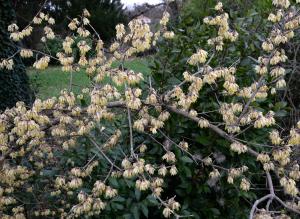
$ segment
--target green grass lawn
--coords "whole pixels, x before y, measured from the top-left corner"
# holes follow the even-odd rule
[[[60,67],[54,67],[54,66],[42,71],[31,68],[28,68],[27,72],[29,76],[32,85],[36,93],[37,98],[44,99],[55,96],[58,96],[61,90],[69,88],[70,77],[70,73],[62,72]],[[73,85],[72,89],[74,93],[78,93],[85,87],[89,85],[90,80],[83,70],[82,71],[73,73]],[[144,75],[148,75],[150,72],[147,59],[142,59],[138,58],[133,60],[125,62],[125,67],[133,70],[136,72],[140,72],[144,74]],[[118,64],[118,63],[112,64],[115,68]]]

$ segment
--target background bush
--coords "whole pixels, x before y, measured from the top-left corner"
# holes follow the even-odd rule
[[[25,67],[19,55],[16,55],[13,59],[15,66],[12,72],[4,69],[0,69],[0,112],[6,109],[14,106],[17,101],[23,101],[29,106],[34,101],[34,97],[29,85],[28,77],[26,73]],[[17,45],[15,45],[9,37],[9,33],[7,31],[7,27],[14,21],[15,17],[15,12],[12,6],[12,1],[8,0],[0,0],[0,60],[11,56],[18,51]]]

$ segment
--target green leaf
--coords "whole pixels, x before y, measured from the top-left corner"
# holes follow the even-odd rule
[[[131,209],[131,213],[132,212],[135,219],[139,219],[139,210],[137,206],[138,205],[133,205]]]
[[[211,142],[208,137],[203,135],[200,135],[196,137],[196,141],[201,144],[206,146],[210,144]]]
[[[130,214],[124,214],[123,217],[125,219],[132,219],[132,215]]]
[[[120,196],[118,196],[114,198],[113,201],[120,202],[124,202],[125,200],[126,199]]]
[[[283,110],[280,110],[278,111],[274,114],[278,117],[285,117],[287,115],[287,111]]]
[[[172,78],[169,78],[167,83],[172,84],[170,85],[174,85],[180,83],[180,80],[174,77],[170,77]]]
[[[141,209],[145,217],[148,218],[148,214],[149,212],[147,206],[143,204],[141,204]]]
[[[192,173],[190,168],[186,166],[183,166],[184,172],[185,173],[187,177],[192,177]]]
[[[141,191],[136,188],[135,189],[135,196],[138,202],[140,199],[141,195]]]
[[[124,208],[125,207],[121,204],[117,203],[112,203],[112,207],[115,209],[119,210],[123,210]]]
[[[109,178],[109,182],[113,187],[118,188],[119,188],[119,185],[117,180],[115,179],[117,178]]]
[[[183,156],[179,159],[181,160],[185,163],[193,163],[193,160],[190,158],[186,156]]]
[[[152,195],[148,195],[147,198],[147,199],[149,202],[150,203],[153,205],[158,205],[159,203],[156,198]]]
[[[220,211],[218,209],[214,208],[210,208],[210,211],[212,211],[214,215],[220,215]]]

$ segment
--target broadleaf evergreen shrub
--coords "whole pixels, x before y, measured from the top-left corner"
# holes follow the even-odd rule
[[[16,55],[13,59],[15,68],[11,71],[0,69],[0,111],[13,107],[18,101],[24,101],[29,107],[34,99],[29,83],[25,68],[20,56]],[[15,17],[15,13],[11,1],[7,0],[1,0],[0,3],[0,60],[11,56],[18,51],[17,45],[12,42],[7,31],[7,27],[14,21]]]

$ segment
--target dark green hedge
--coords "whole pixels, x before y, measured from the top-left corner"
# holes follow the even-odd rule
[[[26,74],[26,70],[24,65],[19,54],[14,59],[15,66],[13,70],[11,71],[0,69],[0,111],[4,110],[8,107],[14,106],[17,101],[24,101],[27,105],[31,104],[34,97],[29,85],[29,80]],[[15,14],[11,0],[0,0],[0,60],[11,56],[17,51],[17,47],[12,41],[9,37],[9,33],[7,31],[7,26],[13,22],[15,18]]]

